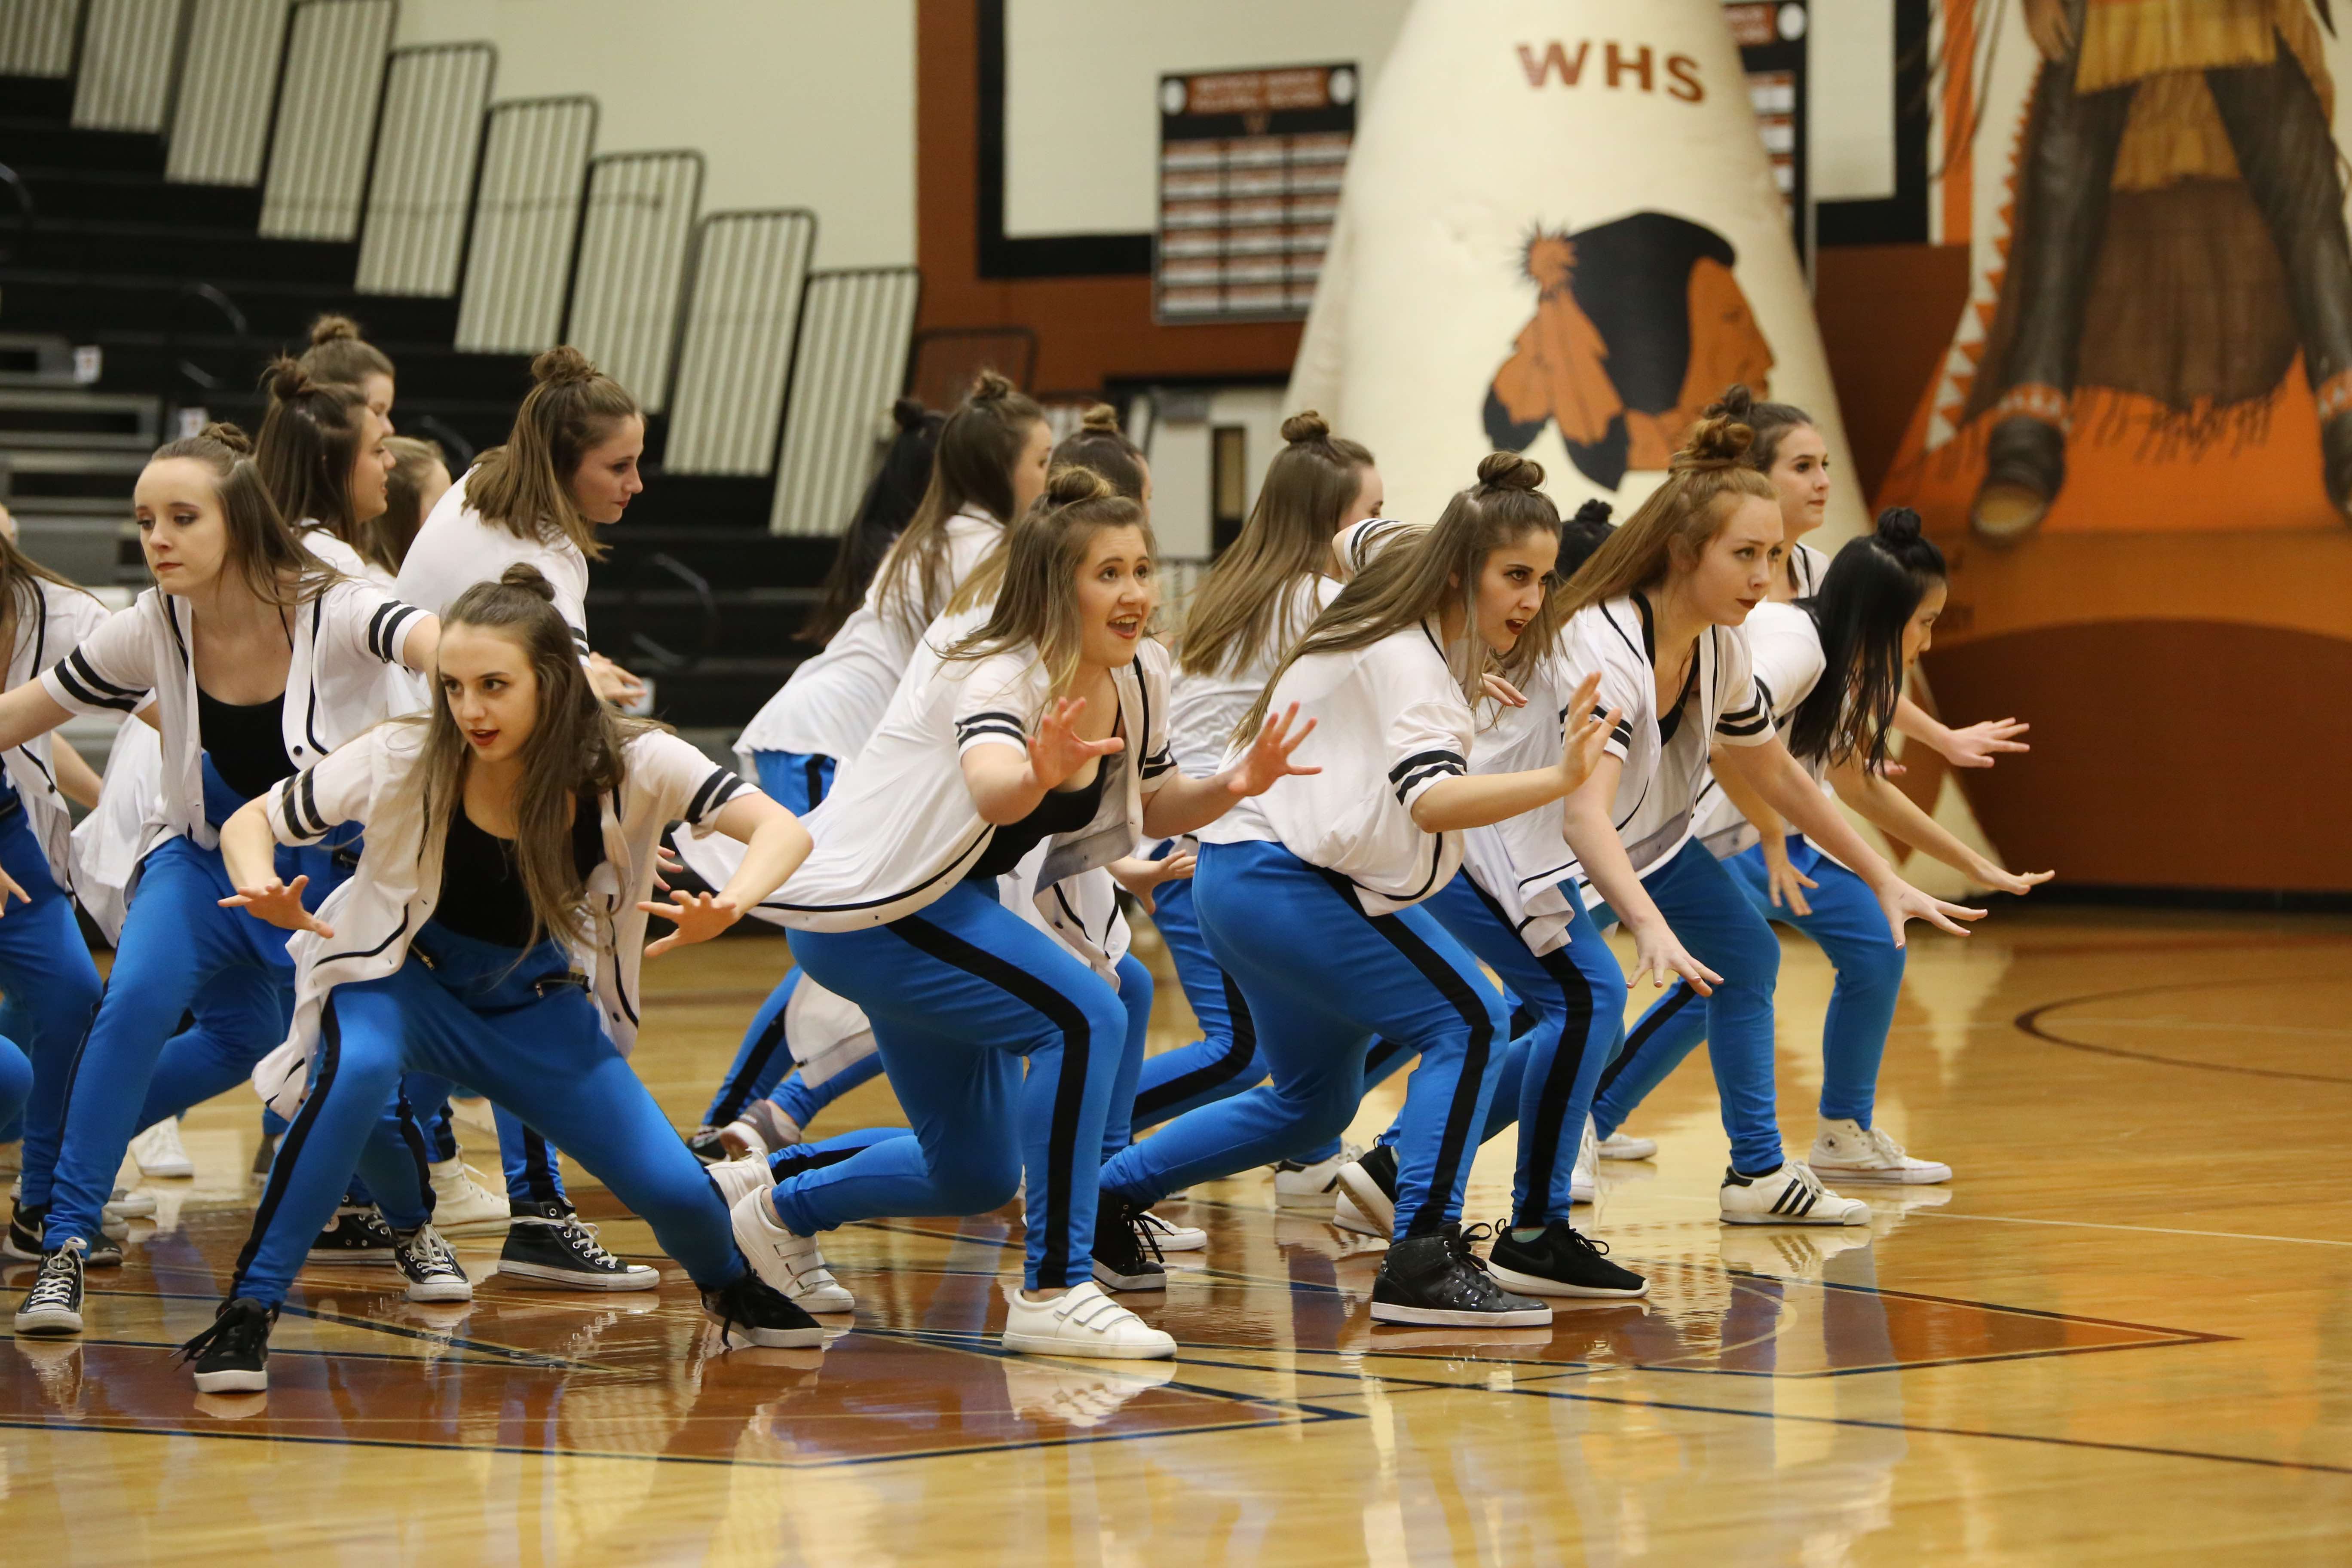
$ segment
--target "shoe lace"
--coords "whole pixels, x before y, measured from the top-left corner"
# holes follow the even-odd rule
[[[25,1305],[27,1310],[47,1307],[67,1306],[71,1304],[75,1289],[81,1279],[80,1254],[84,1247],[78,1240],[68,1242],[45,1257],[35,1282],[27,1295]]]
[[[1496,1226],[1485,1224],[1454,1227],[1446,1237],[1449,1253],[1455,1258],[1483,1273],[1489,1271],[1488,1262],[1473,1249],[1476,1242],[1491,1240],[1499,1234]]]
[[[1863,1129],[1864,1141],[1875,1155],[1892,1162],[1900,1162],[1907,1156],[1905,1147],[1881,1130],[1875,1128]]]
[[[396,1247],[419,1273],[435,1274],[454,1272],[457,1267],[453,1248],[428,1223],[405,1239],[396,1238]]]
[[[577,1215],[569,1215],[554,1223],[557,1229],[578,1254],[598,1267],[617,1268],[621,1266],[618,1259],[603,1247],[597,1239],[597,1227],[578,1218]]]
[[[1787,1172],[1790,1180],[1816,1194],[1826,1195],[1827,1190],[1823,1183],[1805,1161],[1787,1161]]]
[[[274,1313],[242,1300],[226,1304],[219,1310],[213,1324],[182,1345],[179,1358],[184,1362],[196,1360],[216,1350],[231,1353],[250,1351],[257,1342],[263,1340]]]

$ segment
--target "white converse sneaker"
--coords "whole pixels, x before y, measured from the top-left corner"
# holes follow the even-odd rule
[[[504,1233],[510,1215],[509,1199],[488,1188],[479,1174],[457,1155],[447,1161],[429,1164],[428,1172],[435,1198],[432,1225],[443,1235]]]
[[[752,1153],[705,1166],[705,1171],[731,1211],[739,1201],[748,1193],[767,1191],[776,1184],[765,1154]]]
[[[1345,1143],[1332,1158],[1307,1164],[1284,1159],[1274,1165],[1276,1208],[1283,1211],[1328,1213],[1339,1191],[1339,1171],[1360,1159],[1365,1152],[1360,1144]]]
[[[112,1189],[110,1198],[102,1207],[102,1220],[123,1220],[152,1217],[156,1211],[156,1199],[152,1193],[118,1186]]]
[[[1643,1161],[1653,1158],[1658,1150],[1655,1140],[1630,1135],[1620,1130],[1597,1143],[1598,1158],[1607,1161]]]
[[[1116,1360],[1156,1360],[1174,1357],[1176,1344],[1171,1336],[1150,1326],[1089,1280],[1048,1301],[1029,1302],[1017,1288],[1006,1287],[1008,1313],[1000,1343],[1008,1352]]]
[[[1862,1128],[1853,1119],[1822,1120],[1808,1162],[1814,1168],[1854,1183],[1904,1184],[1938,1184],[1951,1180],[1953,1173],[1948,1164],[1908,1156],[1903,1147],[1881,1130]]]
[[[1785,1160],[1780,1169],[1767,1175],[1748,1178],[1728,1168],[1719,1193],[1720,1216],[1724,1223],[1753,1225],[1867,1226],[1872,1213],[1865,1203],[1843,1198],[1826,1187],[1803,1161]]]
[[[1578,1155],[1571,1175],[1571,1205],[1589,1205],[1594,1202],[1597,1190],[1596,1173],[1598,1142],[1592,1120],[1588,1116],[1584,1122]]]
[[[799,1236],[777,1221],[765,1188],[746,1193],[730,1208],[732,1232],[748,1262],[760,1278],[805,1311],[845,1312],[854,1310],[855,1298],[829,1271],[814,1237]]]
[[[1161,1253],[1205,1250],[1206,1234],[1202,1228],[1178,1225],[1148,1210],[1136,1215],[1137,1221],[1153,1238]]]
[[[130,1143],[130,1152],[144,1176],[152,1178],[190,1178],[194,1168],[181,1139],[177,1119],[168,1117],[139,1133]]]

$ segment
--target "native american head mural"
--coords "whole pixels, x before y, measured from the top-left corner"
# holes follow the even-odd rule
[[[2310,803],[2339,795],[2352,756],[2352,721],[2284,697],[2352,685],[2352,264],[2336,82],[2352,63],[2327,0],[1937,0],[1941,60],[1929,206],[1943,243],[1968,247],[1969,297],[1876,500],[1916,506],[1955,564],[1951,599],[1926,668],[1947,710],[2028,714],[2037,725],[2034,766],[1970,776],[1967,794],[1991,838],[2024,859],[2061,850],[2068,877],[2091,882],[2352,889],[2352,837],[2321,825]],[[2233,713],[2231,739],[2176,748],[2186,712]]]
[[[1549,421],[1555,426],[1576,468],[1596,485],[1614,492],[1631,470],[1663,470],[1700,411],[1735,382],[1767,396],[1773,356],[1734,271],[1736,255],[1729,241],[1704,225],[1664,213],[1642,212],[1573,234],[1535,228],[1524,244],[1522,268],[1537,297],[1535,310],[1487,390],[1483,416],[1487,437],[1496,448],[1524,452]]]

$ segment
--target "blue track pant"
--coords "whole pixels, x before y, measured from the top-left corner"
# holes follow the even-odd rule
[[[571,1152],[629,1209],[650,1224],[658,1243],[707,1291],[740,1277],[744,1268],[720,1195],[606,1035],[593,998],[568,978],[572,961],[560,943],[545,942],[527,953],[467,938],[431,921],[417,932],[406,961],[392,976],[339,986],[329,995],[305,1100],[288,1128],[229,1292],[271,1305],[283,1300],[314,1236],[332,1215],[362,1145],[407,1068],[420,1068],[476,1088]],[[369,1182],[385,1210],[428,1202],[417,1189],[390,1194],[372,1170]]]
[[[1192,1111],[1115,1158],[1104,1170],[1103,1184],[1132,1201],[1150,1205],[1174,1189],[1220,1178],[1334,1138],[1344,1131],[1361,1100],[1366,1053],[1377,1037],[1422,1058],[1408,1089],[1399,1160],[1398,1235],[1428,1235],[1458,1217],[1465,1183],[1488,1108],[1507,1026],[1503,1000],[1465,950],[1423,908],[1381,916],[1366,915],[1344,879],[1304,862],[1276,843],[1202,844],[1193,892],[1213,954],[1243,991],[1272,1070],[1272,1083]]]
[[[1110,986],[1052,938],[996,900],[992,886],[962,882],[919,912],[879,927],[847,932],[794,931],[791,942],[801,964],[815,980],[864,1009],[914,1138],[880,1141],[840,1162],[792,1175],[773,1189],[774,1208],[785,1226],[803,1236],[879,1216],[972,1215],[1003,1205],[1028,1173],[1027,1285],[1038,1289],[1089,1280],[1098,1172],[1114,1098],[1132,1095],[1129,1013]]]
[[[1774,1079],[1774,997],[1780,957],[1779,941],[1732,876],[1696,838],[1642,879],[1645,889],[1687,951],[1723,978],[1704,1003],[1705,1037],[1712,1042],[1710,1055],[1734,1167],[1744,1175],[1767,1174],[1779,1168],[1784,1158],[1777,1118]],[[1601,1098],[1605,1105],[1613,1088],[1612,1073],[1621,1078],[1643,1047],[1630,1037],[1602,1077]],[[1617,1126],[1596,1108],[1596,1129],[1605,1136]],[[1616,920],[1605,908],[1594,916],[1603,930]],[[1688,992],[1685,1008],[1696,1008],[1700,999]]]
[[[1721,862],[1760,917],[1793,927],[1819,943],[1833,963],[1836,981],[1822,1028],[1823,1081],[1819,1110],[1824,1120],[1851,1119],[1870,1128],[1878,1074],[1905,970],[1905,950],[1895,945],[1879,900],[1862,879],[1793,835],[1787,844],[1791,865],[1819,884],[1805,895],[1812,913],[1801,917],[1770,903],[1769,872],[1760,846]],[[1612,1132],[1707,1034],[1707,1011],[1685,984],[1679,983],[1644,1014],[1629,1035],[1625,1053],[1610,1069],[1594,1112],[1600,1128]]]
[[[0,865],[29,896],[29,903],[11,900],[0,921],[0,989],[7,997],[5,1032],[29,1061],[31,1078],[14,1114],[0,1114],[0,1141],[23,1137],[24,1202],[30,1207],[49,1203],[72,1065],[98,1005],[101,986],[68,896],[57,888],[45,853],[13,791],[0,784]]]

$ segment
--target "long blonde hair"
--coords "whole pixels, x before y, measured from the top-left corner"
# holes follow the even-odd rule
[[[1268,651],[1287,647],[1304,629],[1292,589],[1320,573],[1340,519],[1358,492],[1363,469],[1373,465],[1371,453],[1358,442],[1333,436],[1318,413],[1309,410],[1292,416],[1281,426],[1286,447],[1272,459],[1255,504],[1239,536],[1228,546],[1191,599],[1178,649],[1181,669],[1197,676],[1237,672]]]
[[[586,453],[608,438],[624,420],[642,414],[637,402],[618,383],[600,373],[576,347],[560,346],[543,352],[532,361],[533,386],[520,406],[507,444],[484,453],[463,480],[467,502],[485,522],[496,522],[519,538],[537,542],[550,531],[570,541],[590,560],[602,560],[605,552],[593,523],[581,513],[570,484]]]
[[[1696,423],[1671,461],[1668,478],[1587,560],[1555,597],[1561,620],[1584,608],[1663,584],[1674,572],[1692,569],[1739,500],[1751,498],[1778,503],[1778,490],[1769,479],[1749,465],[1746,458],[1754,439],[1754,430],[1729,414],[1717,411]]]
[[[1476,484],[1454,495],[1436,522],[1391,544],[1353,577],[1285,657],[1234,732],[1236,741],[1255,735],[1265,720],[1276,686],[1290,666],[1311,654],[1355,651],[1420,625],[1454,603],[1464,610],[1464,643],[1461,654],[1447,653],[1465,700],[1475,701],[1483,677],[1491,670],[1509,679],[1520,678],[1552,644],[1559,621],[1552,594],[1510,649],[1497,658],[1478,633],[1476,605],[1479,580],[1488,555],[1536,530],[1558,536],[1561,525],[1554,504],[1538,489],[1545,475],[1540,464],[1515,454],[1496,451],[1480,462]]]
[[[594,808],[579,796],[614,793],[625,779],[625,745],[637,735],[663,725],[618,714],[598,698],[588,682],[570,630],[553,605],[553,587],[534,565],[520,563],[508,567],[499,581],[475,584],[460,594],[443,616],[443,627],[467,626],[496,632],[519,645],[535,675],[538,690],[537,721],[522,750],[522,781],[514,802],[518,826],[513,850],[533,920],[529,945],[576,930],[585,907],[585,888],[572,854],[573,811]],[[422,761],[414,776],[427,835],[444,831],[462,805],[463,787],[472,754],[436,675],[432,710],[391,721],[425,727]]]
[[[1001,568],[988,620],[943,652],[947,662],[972,661],[1021,647],[1034,647],[1055,693],[1066,692],[1076,673],[1083,642],[1076,593],[1076,576],[1094,537],[1106,529],[1133,527],[1142,533],[1148,552],[1157,552],[1143,509],[1091,469],[1071,466],[1051,474],[1045,495],[1010,529],[997,553]]]

